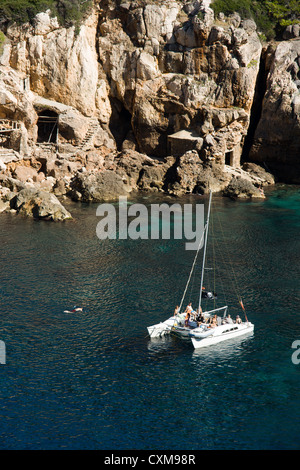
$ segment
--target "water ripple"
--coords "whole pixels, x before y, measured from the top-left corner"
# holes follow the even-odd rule
[[[219,244],[217,263],[223,280],[232,273],[228,259],[232,260],[248,316],[256,324],[253,335],[217,345],[209,350],[193,350],[191,343],[170,337],[154,340],[148,339],[146,327],[166,318],[180,300],[194,254],[182,249],[182,241],[142,241],[98,240],[95,234],[96,220],[94,206],[73,206],[76,221],[71,225],[38,223],[6,215],[1,216],[0,293],[2,312],[0,323],[0,339],[6,342],[7,364],[0,369],[0,416],[1,420],[0,447],[4,449],[186,449],[188,444],[189,449],[293,449],[298,448],[299,420],[299,402],[298,398],[299,370],[291,361],[291,343],[298,338],[299,314],[299,198],[296,190],[273,192],[266,201],[255,202],[236,202],[215,197],[214,210],[224,226],[224,233],[218,232],[217,223],[213,233]],[[76,305],[83,305],[83,313],[63,313]],[[231,286],[224,281],[224,292],[220,291],[220,297],[229,295]],[[194,282],[196,291],[188,294],[197,299],[198,270]]]

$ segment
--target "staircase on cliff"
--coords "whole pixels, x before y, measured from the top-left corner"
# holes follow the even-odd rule
[[[97,118],[91,118],[90,121],[89,126],[84,138],[82,140],[78,145],[80,149],[84,150],[89,148],[96,133],[99,129],[99,123]]]

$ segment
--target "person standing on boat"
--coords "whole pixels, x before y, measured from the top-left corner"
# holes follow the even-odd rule
[[[176,316],[179,312],[179,306],[177,305],[174,311],[174,316]]]

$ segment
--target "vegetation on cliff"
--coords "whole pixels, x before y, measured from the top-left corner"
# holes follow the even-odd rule
[[[243,18],[253,18],[261,31],[265,34],[267,39],[280,38],[284,29],[291,24],[300,22],[300,4],[299,0],[232,0],[214,0],[211,5],[214,11],[215,15],[217,15],[221,12],[227,15],[237,11]]]
[[[5,21],[14,21],[20,24],[30,21],[34,18],[37,13],[47,11],[45,10],[50,9],[53,15],[58,17],[60,24],[65,25],[74,24],[80,22],[86,12],[92,6],[92,0],[1,0],[0,11],[0,18]]]
[[[213,0],[211,5],[216,15],[221,12],[227,15],[237,11],[244,18],[253,18],[257,24],[262,33],[264,33],[267,39],[271,39],[275,37],[279,38],[286,26],[300,21],[300,0]],[[57,16],[62,25],[68,25],[80,22],[87,10],[91,7],[93,0],[1,0],[0,11],[0,18],[5,21],[15,21],[20,24],[32,20],[37,13],[50,9],[53,15]]]

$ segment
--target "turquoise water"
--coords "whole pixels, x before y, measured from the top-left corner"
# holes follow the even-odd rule
[[[74,222],[59,224],[38,222],[7,214],[0,217],[1,249],[0,253],[1,293],[0,339],[6,344],[6,364],[0,366],[0,449],[132,449],[155,450],[240,449],[299,449],[299,389],[300,367],[291,361],[293,341],[299,339],[300,193],[297,187],[282,186],[270,191],[265,201],[236,201],[215,197],[213,211],[223,228],[213,223],[212,232],[225,295],[230,297],[228,277],[232,279],[231,262],[249,319],[255,324],[255,334],[196,352],[190,343],[174,338],[150,341],[145,328],[166,318],[180,300],[195,252],[185,251],[183,240],[99,240],[96,236],[96,207],[70,203],[67,207],[75,216]],[[181,202],[207,203],[207,197],[182,198]],[[77,304],[86,307],[83,313],[63,313]],[[149,204],[163,199],[140,196],[136,201]],[[191,284],[196,287],[199,279],[197,271]],[[189,295],[196,302],[193,290]],[[230,313],[241,313],[233,308]]]

